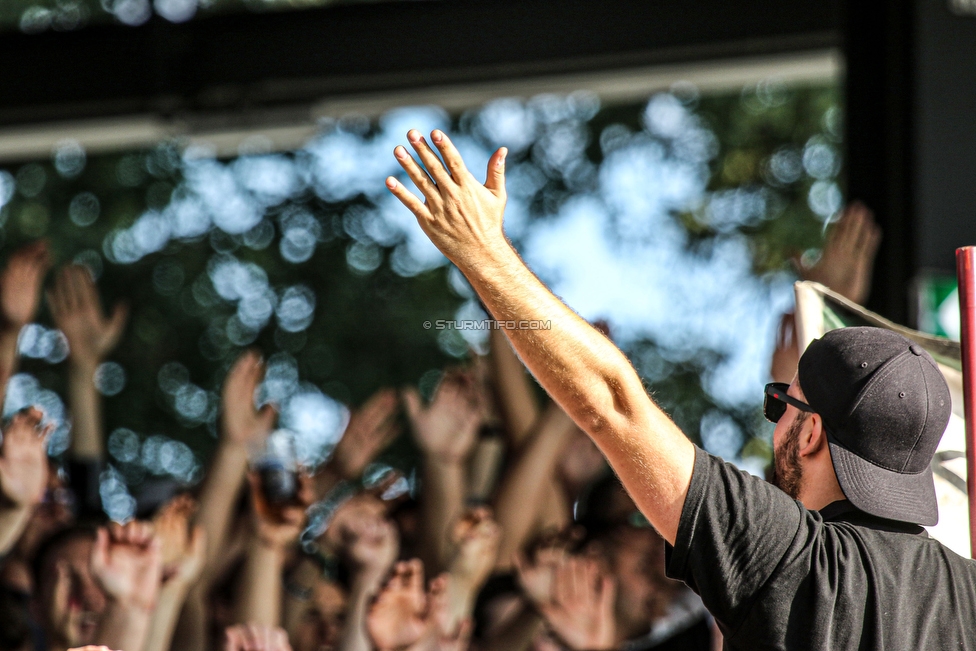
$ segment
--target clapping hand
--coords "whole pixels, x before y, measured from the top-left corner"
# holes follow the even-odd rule
[[[0,492],[4,501],[16,508],[26,509],[34,506],[42,501],[48,482],[47,437],[53,426],[41,427],[43,415],[38,409],[32,407],[16,414],[5,428],[0,446]]]
[[[17,331],[25,325],[33,320],[39,304],[41,282],[50,267],[50,257],[46,241],[40,240],[23,247],[12,255],[5,269],[0,274],[0,308],[5,326]]]
[[[425,407],[418,392],[412,388],[405,390],[403,395],[407,412],[417,444],[429,458],[452,463],[463,461],[470,453],[475,443],[482,416],[481,393],[474,379],[470,374],[457,370],[447,371],[439,384],[431,402]]]
[[[106,318],[97,289],[88,268],[80,265],[70,265],[63,268],[58,276],[53,289],[48,292],[47,299],[55,324],[66,336],[69,346],[69,356],[72,362],[80,367],[94,369],[117,345],[122,335],[128,316],[128,308],[120,303],[115,306],[110,317]]]
[[[162,568],[160,543],[154,535],[152,525],[147,522],[133,521],[123,525],[114,522],[98,530],[91,558],[92,573],[110,599],[127,607],[135,607],[150,612],[155,607],[161,582]]]
[[[470,263],[477,263],[482,252],[509,246],[502,227],[504,210],[507,198],[505,187],[504,172],[507,149],[501,148],[491,156],[488,165],[486,182],[482,184],[467,170],[458,151],[442,131],[436,130],[431,133],[431,139],[443,158],[443,163],[417,130],[410,130],[407,137],[427,171],[419,165],[403,146],[396,146],[394,156],[425,197],[423,203],[392,176],[386,179],[387,188],[415,215],[422,229],[436,246],[453,262],[463,269]]]
[[[251,349],[240,356],[231,369],[224,382],[221,401],[223,430],[226,440],[231,443],[243,446],[260,444],[273,429],[278,414],[272,405],[265,405],[259,409],[255,405],[255,393],[264,376],[264,364],[259,354]]]
[[[398,405],[396,392],[392,389],[382,389],[371,397],[358,409],[353,412],[346,429],[335,448],[330,464],[341,478],[351,480],[359,478],[367,465],[388,445],[400,434],[400,428],[395,419]]]

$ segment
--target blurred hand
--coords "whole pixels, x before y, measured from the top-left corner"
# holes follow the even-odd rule
[[[161,581],[162,569],[160,543],[155,537],[150,522],[133,521],[123,525],[112,523],[98,530],[91,560],[92,573],[109,598],[126,606],[133,606],[149,611],[155,607]]]
[[[407,412],[417,444],[428,457],[455,463],[466,459],[476,442],[482,414],[481,399],[479,388],[471,375],[461,371],[453,370],[446,373],[438,386],[430,404],[425,407],[417,390],[413,388],[406,389],[403,394]]]
[[[541,604],[550,602],[552,598],[554,579],[557,568],[564,564],[569,555],[569,549],[580,537],[572,530],[569,534],[561,533],[550,536],[537,544],[528,556],[520,552],[515,558],[515,567],[519,583],[526,595],[537,607]]]
[[[255,624],[230,626],[225,631],[225,638],[224,651],[292,651],[287,635],[281,628]]]
[[[186,493],[170,500],[156,515],[153,520],[154,531],[160,546],[163,585],[191,586],[198,579],[204,568],[206,552],[205,532],[201,526],[191,527],[190,522],[196,511],[196,501]]]
[[[368,490],[355,495],[340,505],[335,511],[327,529],[322,535],[320,542],[328,549],[334,553],[338,553],[344,549],[354,537],[360,522],[367,521],[386,520],[388,506],[376,495]]]
[[[798,344],[796,337],[795,315],[791,313],[786,313],[782,316],[777,333],[776,346],[773,353],[770,374],[774,381],[780,382],[791,383],[797,371],[799,356]]]
[[[500,528],[487,507],[478,507],[468,511],[454,527],[453,538],[457,551],[449,570],[451,575],[473,590],[478,590],[487,579],[495,565],[501,534]]]
[[[417,559],[396,564],[393,574],[377,597],[370,609],[366,621],[367,631],[378,651],[387,651],[408,647],[422,639],[429,630],[428,613],[428,600],[424,588],[424,574],[423,563]]]
[[[121,338],[128,316],[128,308],[123,304],[117,304],[109,318],[105,317],[97,289],[88,268],[80,265],[67,265],[59,273],[53,289],[48,292],[47,299],[55,324],[66,336],[69,346],[69,357],[76,365],[94,369],[115,347]]]
[[[246,446],[262,442],[273,429],[277,416],[275,408],[271,405],[265,405],[258,410],[255,405],[255,393],[264,376],[264,365],[260,356],[256,351],[248,350],[240,356],[228,374],[223,384],[221,405],[223,435],[228,442],[238,445]]]
[[[860,202],[854,202],[847,206],[838,222],[832,226],[827,236],[820,260],[810,268],[798,267],[802,279],[818,282],[858,304],[863,304],[869,294],[874,261],[881,238],[881,231],[875,222],[873,212]]]
[[[484,252],[510,247],[503,231],[503,214],[507,198],[504,177],[504,164],[508,149],[502,148],[496,151],[489,160],[486,181],[483,185],[467,170],[459,153],[444,133],[435,129],[430,137],[444,159],[443,163],[417,130],[410,130],[407,137],[427,171],[421,168],[402,145],[395,148],[394,156],[420,190],[426,200],[422,203],[402,184],[392,177],[387,177],[386,186],[415,216],[422,229],[436,246],[453,262],[463,269],[481,260]]]
[[[50,267],[50,258],[46,241],[39,240],[21,248],[12,255],[6,267],[0,274],[0,309],[5,327],[18,330],[35,318],[40,298],[40,289],[45,275]]]
[[[311,477],[305,474],[299,474],[298,479],[299,487],[293,504],[269,510],[253,508],[257,540],[264,546],[276,549],[283,549],[297,541],[305,527],[307,518],[307,509],[314,500],[313,482]],[[254,472],[248,472],[248,478],[251,488],[252,508],[259,500],[263,500],[260,476]]]
[[[388,519],[374,515],[353,521],[344,532],[345,543],[342,553],[354,568],[358,579],[369,585],[378,587],[382,579],[386,576],[399,554],[399,537],[395,525]]]
[[[593,650],[612,649],[616,647],[616,632],[614,608],[616,596],[616,583],[612,577],[602,572],[599,562],[594,558],[574,556],[559,566],[555,573],[551,601],[539,605],[539,610],[555,634],[573,650]]]
[[[431,624],[433,636],[433,647],[439,651],[468,651],[473,625],[471,618],[466,618],[455,625],[450,595],[448,574],[442,574],[432,580],[428,592],[428,619]]]
[[[401,429],[395,420],[398,404],[396,392],[392,389],[381,389],[367,400],[360,408],[353,412],[348,425],[334,451],[330,464],[343,479],[350,480],[358,479],[367,465],[375,459],[377,455],[399,435]]]
[[[40,430],[43,415],[37,408],[29,408],[18,413],[11,419],[3,434],[0,450],[0,492],[7,503],[19,508],[33,507],[42,501],[48,484],[49,468],[47,453],[47,438],[52,426]]]

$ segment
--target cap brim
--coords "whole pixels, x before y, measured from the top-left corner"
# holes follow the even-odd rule
[[[932,469],[929,465],[922,472],[915,474],[900,473],[882,468],[862,458],[835,442],[834,438],[828,432],[828,440],[834,469],[840,486],[848,500],[861,511],[882,518],[928,526],[937,525],[939,514]]]

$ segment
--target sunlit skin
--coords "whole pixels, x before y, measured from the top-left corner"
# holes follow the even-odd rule
[[[433,149],[420,132],[411,129],[406,138],[424,167],[402,146],[395,147],[394,156],[423,195],[423,202],[391,176],[385,186],[412,212],[426,235],[463,273],[493,316],[500,321],[539,320],[552,322],[549,330],[505,330],[518,355],[547,392],[599,446],[642,512],[667,541],[674,543],[694,465],[695,446],[651,399],[629,361],[613,343],[554,296],[525,265],[504,234],[503,217],[507,196],[505,186],[506,148],[498,149],[489,160],[484,184],[467,170],[457,150],[443,131],[435,130],[430,134]],[[841,495],[833,472],[819,416],[810,418],[801,435],[800,456],[806,479],[799,496],[809,508],[821,508]],[[777,435],[778,445],[796,412],[789,410]]]

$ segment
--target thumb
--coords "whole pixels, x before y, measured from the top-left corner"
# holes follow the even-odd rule
[[[501,194],[505,192],[505,164],[508,151],[507,147],[501,147],[489,159],[486,177],[485,187],[497,194]]]
[[[420,415],[423,409],[421,396],[415,387],[406,387],[402,392],[403,400],[408,417],[411,422],[416,422]]]
[[[118,303],[114,308],[109,321],[109,340],[116,343],[121,336],[127,321],[129,310],[128,305],[124,303]]]

